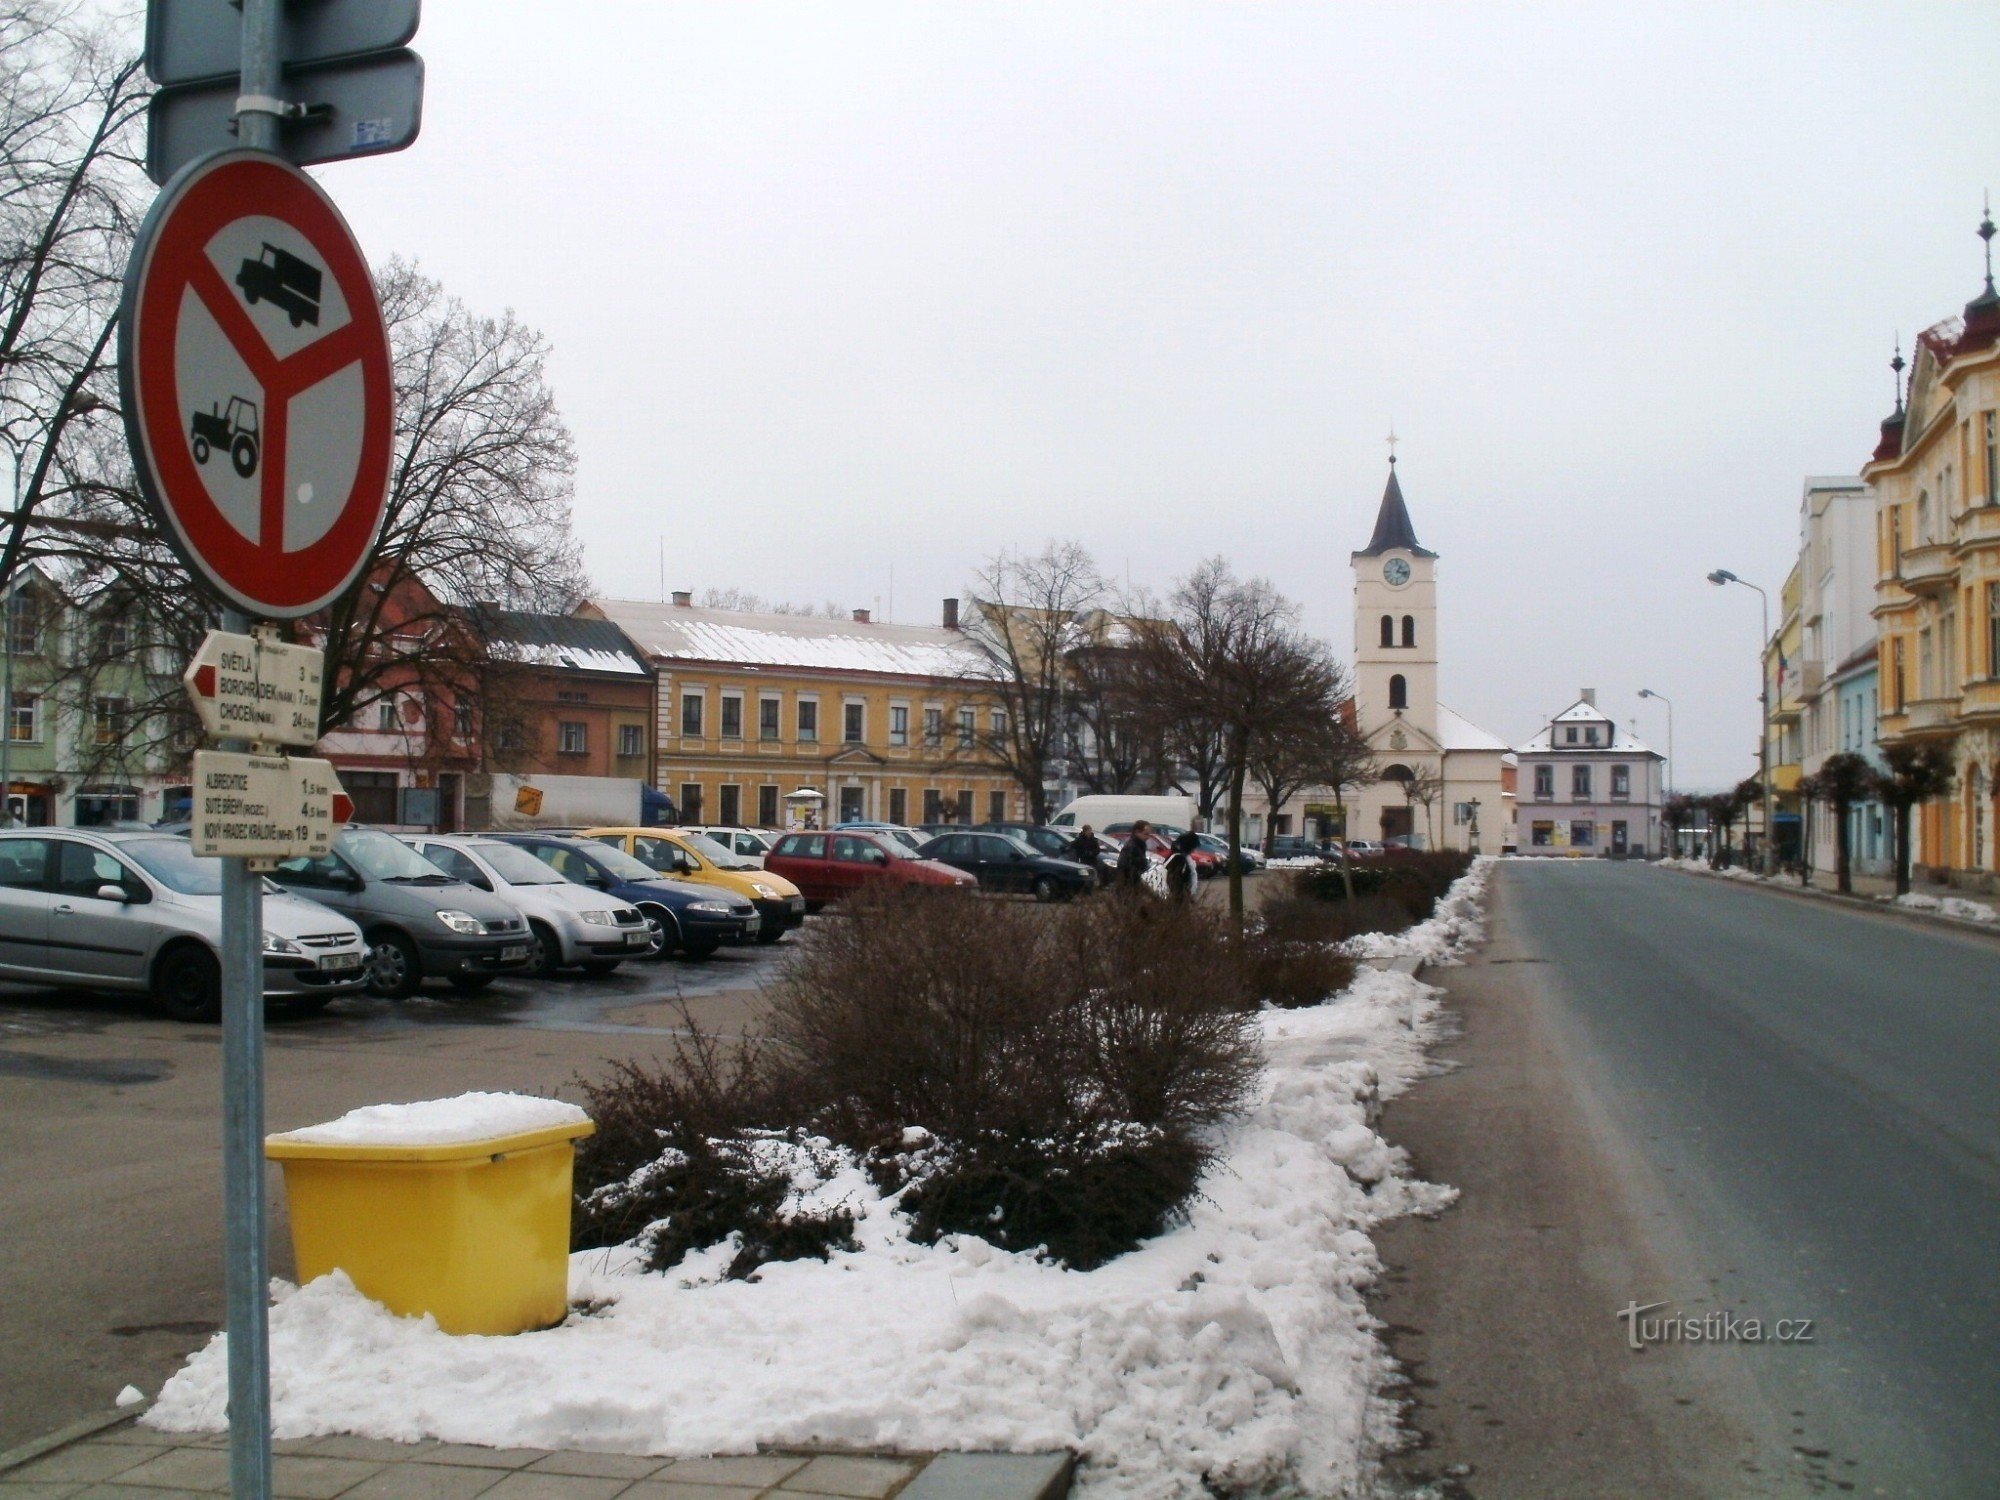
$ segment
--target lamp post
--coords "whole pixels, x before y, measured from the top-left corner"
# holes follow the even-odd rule
[[[1726,569],[1717,569],[1707,575],[1708,581],[1718,586],[1735,583],[1756,591],[1760,598],[1761,626],[1759,662],[1761,714],[1759,752],[1764,847],[1762,853],[1762,864],[1767,875],[1775,872],[1775,850],[1773,793],[1769,772],[1770,696],[1769,674],[1764,664],[1770,641],[1768,622],[1768,595],[1764,589],[1741,578]]]
[[[1664,779],[1665,783],[1663,796],[1670,799],[1673,793],[1672,777],[1673,755],[1673,702],[1664,695],[1650,689],[1642,688],[1637,692],[1640,699],[1656,699],[1667,706],[1667,752]],[[1674,855],[1679,856],[1678,837],[1676,832]]]
[[[1475,855],[1480,854],[1478,816],[1481,802],[1476,796],[1469,800],[1467,805],[1470,813],[1470,852]]]

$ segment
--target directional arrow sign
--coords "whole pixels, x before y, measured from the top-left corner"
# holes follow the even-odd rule
[[[144,61],[149,75],[160,86],[237,79],[242,46],[242,8],[228,0],[149,0]],[[280,8],[278,54],[292,65],[350,57],[403,46],[417,33],[420,15],[420,0],[313,0]]]
[[[196,855],[262,857],[319,856],[328,853],[337,823],[351,816],[352,808],[330,763],[322,759],[198,750],[193,757],[194,801],[191,836]]]
[[[207,735],[309,747],[318,741],[322,695],[323,653],[318,649],[211,629],[185,673],[183,679]]]

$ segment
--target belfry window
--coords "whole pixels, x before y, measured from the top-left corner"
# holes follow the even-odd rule
[[[1395,628],[1393,616],[1385,614],[1380,619],[1380,644],[1384,647],[1393,647],[1395,643]]]
[[[1402,674],[1395,674],[1389,678],[1389,707],[1394,710],[1406,709],[1408,705],[1406,680]]]
[[[1401,643],[1403,647],[1413,648],[1417,645],[1415,618],[1410,615],[1404,615],[1401,622],[1402,638]]]

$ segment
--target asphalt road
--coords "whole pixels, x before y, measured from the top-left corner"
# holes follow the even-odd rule
[[[1528,1288],[1548,1264],[1565,1264],[1588,1314],[1589,1358],[1549,1351],[1580,1387],[1578,1430],[1537,1433],[1543,1443],[1585,1438],[1583,1404],[1647,1406],[1662,1441],[1630,1462],[1674,1464],[1689,1409],[1711,1409],[1717,1449],[1735,1453],[1743,1492],[1990,1497],[2000,1493],[2000,942],[1641,865],[1522,861],[1502,867],[1495,910],[1502,920],[1487,966],[1439,976],[1471,999],[1468,1074],[1419,1087],[1458,1091],[1520,1125],[1466,1141],[1466,1122],[1416,1118],[1437,1166],[1453,1157],[1479,1186],[1454,1212],[1505,1225],[1512,1182],[1548,1221],[1518,1227],[1553,1232],[1514,1251],[1514,1274]],[[1693,1344],[1651,1349],[1650,1384],[1598,1372],[1593,1361],[1639,1368],[1612,1313],[1627,1302],[1668,1304],[1654,1313],[1813,1320],[1810,1342]],[[1463,1494],[1529,1493],[1509,1478],[1508,1460],[1482,1474],[1478,1436],[1466,1425],[1451,1440],[1472,1468]],[[1570,1203],[1533,1161],[1494,1162],[1539,1149],[1580,1160],[1586,1190]],[[1420,1264],[1413,1299],[1433,1319],[1448,1302],[1452,1267]],[[1454,1256],[1478,1278],[1489,1246],[1461,1232]],[[1590,1493],[1665,1493],[1635,1479]],[[1494,1378],[1458,1348],[1469,1381]],[[1627,1225],[1593,1244],[1598,1221]],[[1422,1242],[1418,1225],[1389,1257]]]
[[[219,1027],[179,1025],[161,1018],[138,997],[86,996],[0,985],[0,1451],[105,1410],[124,1384],[150,1393],[219,1327],[223,1315]],[[764,1002],[756,988],[800,941],[796,935],[775,946],[724,950],[708,961],[629,962],[610,976],[502,982],[476,997],[460,997],[434,984],[406,1003],[347,997],[312,1019],[273,1018],[267,1029],[267,1122],[273,1132],[315,1123],[365,1103],[410,1101],[476,1089],[551,1093],[582,1102],[577,1080],[604,1075],[609,1060],[667,1056],[683,1026],[680,1001],[703,1029],[728,1037],[753,1027]],[[269,1175],[272,1275],[291,1275],[283,1192],[275,1170]]]

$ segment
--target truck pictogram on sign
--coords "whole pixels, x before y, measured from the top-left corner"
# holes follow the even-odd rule
[[[235,281],[249,304],[254,307],[261,300],[267,300],[285,311],[293,327],[306,323],[319,325],[322,275],[319,269],[301,258],[268,242],[264,242],[259,257],[242,259]]]

